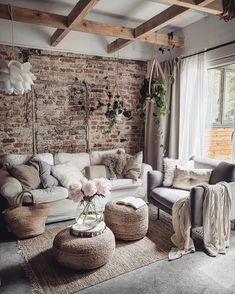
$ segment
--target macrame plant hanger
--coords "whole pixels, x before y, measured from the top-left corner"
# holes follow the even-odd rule
[[[114,57],[116,60],[116,64],[114,78],[115,79],[114,82],[114,86],[112,98],[113,102],[115,99],[115,94],[118,99],[116,99],[120,101],[120,96],[121,98],[120,91],[118,83],[119,71],[117,70],[119,70],[118,66],[119,62],[119,52],[117,53],[117,57],[115,57],[115,51],[114,53]]]
[[[89,97],[87,84],[85,80],[83,80],[83,84],[85,88],[85,125],[86,141],[86,152],[90,152],[90,119],[89,102]],[[85,59],[85,63],[87,64],[87,62]]]
[[[163,83],[166,84],[166,78],[164,74],[163,70],[156,56],[155,54],[151,63],[149,77],[149,95],[151,98],[151,90],[152,80],[154,77],[156,71],[156,75],[158,78],[161,77]],[[155,73],[154,71],[155,69]]]
[[[91,150],[91,146],[90,141],[91,143],[90,134],[90,112],[89,99],[89,95],[88,88],[85,78],[82,82],[83,85],[85,89],[84,105],[85,107],[85,122],[84,120],[85,125],[85,129],[86,145],[86,152],[90,152]],[[85,58],[85,67],[87,67],[87,58]]]

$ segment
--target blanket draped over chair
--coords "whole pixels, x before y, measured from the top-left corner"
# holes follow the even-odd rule
[[[231,230],[230,223],[231,197],[231,193],[229,184],[225,182],[221,182],[214,185],[202,185],[205,191],[203,206],[203,239],[206,250],[210,256],[215,256],[219,253],[224,255],[226,252],[226,248],[229,247],[230,231]],[[189,197],[186,197],[177,201],[173,206],[172,219],[173,227],[175,232],[171,238],[176,248],[173,248],[169,254],[169,259],[172,260],[180,257],[185,254],[195,251],[194,243],[190,235],[191,227],[190,212]]]

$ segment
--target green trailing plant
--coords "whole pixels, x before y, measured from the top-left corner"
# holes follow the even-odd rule
[[[95,111],[99,109],[103,106],[103,102],[102,104],[101,101],[99,101],[93,106],[89,103],[87,98],[89,98],[89,91],[88,87],[90,87],[85,80],[81,81],[76,77],[75,77],[74,81],[70,89],[69,97],[72,102],[73,100],[81,111],[88,111],[89,115],[92,115],[94,111]]]
[[[139,102],[137,105],[137,110],[141,118],[144,118],[146,114],[146,103],[147,99],[152,99],[154,102],[154,108],[153,115],[156,119],[156,123],[159,124],[162,116],[164,116],[169,113],[168,107],[166,101],[166,95],[167,93],[165,85],[158,78],[156,79],[152,79],[151,86],[151,94],[149,94],[149,79],[144,79],[143,85],[142,86],[140,90],[140,95]]]
[[[118,115],[122,115],[129,120],[132,118],[132,114],[131,110],[126,109],[123,105],[123,101],[116,100],[112,103],[107,103],[107,109],[105,113],[105,116],[110,119],[113,123],[116,123],[116,120]]]
[[[132,112],[131,110],[124,107],[124,103],[120,98],[119,90],[117,84],[115,86],[113,92],[110,90],[110,86],[108,81],[108,77],[103,78],[105,79],[107,83],[105,87],[105,92],[108,98],[108,103],[101,103],[103,104],[101,105],[106,107],[105,116],[110,120],[109,131],[107,132],[110,132],[112,127],[117,123],[118,123],[120,117],[124,117],[129,120],[132,119]]]
[[[169,109],[166,100],[167,91],[166,87],[162,81],[158,78],[153,78],[151,82],[150,93],[149,92],[149,87],[150,79],[144,79],[143,83],[140,90],[140,94],[139,101],[137,105],[137,111],[142,119],[144,119],[146,114],[146,104],[148,99],[150,99],[155,102],[154,103],[154,107],[152,115],[155,117],[156,124],[158,128],[158,132],[157,136],[160,137],[160,141],[162,141],[163,137],[163,130],[160,125],[161,119],[163,117],[169,113]],[[169,78],[169,84],[173,84],[175,81],[174,75],[170,75]],[[161,142],[160,147],[161,150],[163,156],[165,152],[164,147],[164,146]]]

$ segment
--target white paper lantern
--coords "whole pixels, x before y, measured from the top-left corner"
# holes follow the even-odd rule
[[[30,91],[31,87],[34,83],[33,81],[37,79],[36,78],[35,75],[30,72],[31,68],[31,64],[28,62],[22,64],[18,61],[12,60],[7,64],[7,62],[2,60],[1,62],[0,60],[0,89],[4,91],[8,94],[12,94],[21,95]]]

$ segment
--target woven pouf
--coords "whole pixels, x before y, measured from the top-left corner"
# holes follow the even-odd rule
[[[105,213],[104,213],[106,225],[112,230],[114,234],[117,239],[130,241],[133,240],[137,240],[143,238],[146,234],[148,230],[148,221],[149,223],[148,214],[148,207],[146,204],[138,209],[134,209],[133,207],[124,205],[116,204],[118,200],[114,200],[107,203],[105,207]]]
[[[66,228],[58,233],[54,239],[52,251],[55,258],[61,265],[75,269],[81,270],[94,269],[102,266],[108,262],[111,258],[115,250],[115,238],[111,230],[108,228],[100,235],[94,237],[86,238],[82,238],[76,237],[70,234],[70,229]]]

